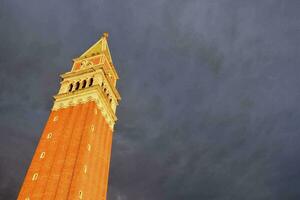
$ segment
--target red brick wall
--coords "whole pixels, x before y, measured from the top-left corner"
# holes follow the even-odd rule
[[[51,112],[47,123],[35,152],[30,166],[28,170],[18,198],[18,200],[25,200],[28,196],[30,200],[37,199],[46,199],[44,200],[55,199],[59,200],[68,199],[80,199],[80,191],[82,194],[82,199],[106,199],[110,158],[112,141],[112,132],[101,113],[97,108],[95,102],[90,102]],[[32,180],[33,173],[38,173],[38,180]],[[45,152],[44,158],[40,158],[41,152]],[[48,133],[52,133],[52,137],[47,139]],[[58,117],[57,121],[52,120],[56,117]]]

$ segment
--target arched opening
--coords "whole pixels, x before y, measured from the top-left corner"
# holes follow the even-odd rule
[[[38,177],[38,173],[34,173],[32,177],[32,181],[36,181]]]
[[[85,88],[86,86],[87,81],[85,79],[82,84],[82,88]]]
[[[45,156],[45,152],[43,152],[40,154],[40,158],[43,159]]]
[[[79,191],[79,199],[83,199],[83,192],[81,191]]]
[[[78,90],[80,85],[79,81],[78,83],[77,81],[76,84],[75,90]]]
[[[89,81],[89,86],[92,86],[93,82],[93,78],[92,77]]]
[[[84,165],[84,173],[87,173],[87,165]]]
[[[50,132],[49,134],[48,132],[47,139],[51,139],[52,135],[52,132]]]
[[[71,92],[73,88],[73,84],[70,84],[69,88],[69,92]]]

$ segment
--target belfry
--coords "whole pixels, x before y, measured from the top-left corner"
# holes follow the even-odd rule
[[[54,96],[54,104],[51,112],[29,167],[19,194],[18,200],[63,200],[67,199],[74,200],[78,199],[99,200],[106,200],[112,141],[114,125],[117,119],[115,114],[117,105],[121,98],[116,87],[116,83],[118,79],[118,75],[114,67],[107,41],[108,37],[108,33],[104,33],[100,40],[93,45],[84,53],[80,57],[73,59],[73,65],[71,71],[61,75],[61,85],[58,94]]]

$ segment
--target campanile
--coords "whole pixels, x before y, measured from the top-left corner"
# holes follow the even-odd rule
[[[106,200],[112,141],[114,125],[117,119],[115,114],[118,103],[121,98],[116,88],[116,83],[118,76],[113,64],[107,41],[109,35],[105,32],[102,37],[92,46],[78,58],[73,59],[73,65],[71,71],[61,75],[61,85],[58,94],[54,96],[54,104],[26,175],[17,200],[74,200],[78,199],[99,200]]]

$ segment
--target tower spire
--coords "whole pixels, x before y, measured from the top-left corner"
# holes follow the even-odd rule
[[[93,45],[80,56],[79,57],[78,59],[86,58],[89,57],[101,54],[102,53],[107,56],[107,58],[112,64],[112,60],[110,52],[107,41],[109,36],[108,32],[104,32],[101,38]]]

